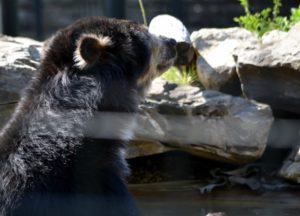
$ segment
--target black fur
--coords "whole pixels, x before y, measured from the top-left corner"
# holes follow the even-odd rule
[[[146,75],[151,59],[150,35],[144,27],[132,22],[96,17],[83,19],[60,31],[48,41],[45,53],[38,73],[27,89],[9,123],[1,130],[0,138],[0,215],[20,215],[24,216],[47,215],[106,215],[110,216],[115,215],[130,216],[139,214],[127,189],[125,177],[129,174],[127,164],[122,154],[127,142],[119,137],[101,138],[87,136],[87,126],[97,113],[126,113],[130,115],[136,112],[139,99],[144,87],[137,84],[138,79]],[[74,53],[79,39],[84,33],[107,36],[113,42],[106,49],[100,59],[83,69],[77,68],[74,59]],[[99,122],[99,132],[106,123]]]

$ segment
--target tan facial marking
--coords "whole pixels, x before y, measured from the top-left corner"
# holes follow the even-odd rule
[[[162,53],[169,49],[165,43],[162,39],[154,35],[152,35],[150,43],[151,51],[151,56],[149,65],[147,69],[143,74],[138,80],[138,86],[148,86],[153,79],[163,73],[169,67],[174,63],[175,59],[163,59],[162,57]],[[162,70],[158,68],[159,65],[163,65],[166,66]]]

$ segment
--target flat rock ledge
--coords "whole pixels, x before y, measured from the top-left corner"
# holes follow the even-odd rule
[[[156,79],[153,84],[149,92],[149,96],[141,107],[141,112],[138,118],[138,126],[135,134],[138,139],[159,141],[170,147],[190,152],[190,153],[211,159],[224,161],[232,163],[243,164],[254,160],[260,158],[264,151],[267,143],[268,136],[273,120],[272,113],[268,105],[258,103],[241,98],[228,95],[215,91],[202,91],[198,87],[186,86],[179,86],[175,84],[171,84],[161,79]]]
[[[279,172],[279,175],[284,178],[292,181],[298,183],[300,183],[300,147],[299,147],[293,151],[288,158],[283,164]]]
[[[41,51],[43,43],[30,39],[26,38],[16,37],[0,36],[0,47],[1,51],[0,56],[0,90],[1,92],[5,91],[18,94],[19,91],[29,84],[28,82],[36,70],[39,64],[40,56]]]
[[[32,76],[36,71],[39,64],[41,50],[42,48],[42,43],[28,38],[15,37],[11,37],[5,36],[0,35],[0,100],[0,128],[8,121],[9,117],[13,110],[19,98],[19,94],[28,84]]]

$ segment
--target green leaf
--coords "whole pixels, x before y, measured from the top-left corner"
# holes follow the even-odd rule
[[[192,68],[188,69],[186,68],[182,70],[178,70],[180,69],[173,67],[168,70],[168,71],[161,75],[162,78],[170,82],[175,83],[181,85],[186,85],[191,84],[194,82],[198,81],[198,76],[196,70],[197,69]]]
[[[248,0],[238,0],[245,11],[245,15],[238,17],[234,17],[234,21],[239,24],[239,26],[244,28],[254,33],[259,37],[260,37],[267,32],[276,29],[283,31],[287,31],[295,24],[300,21],[300,7],[291,9],[291,13],[290,17],[280,16],[280,10],[282,6],[282,0],[273,0],[273,8],[266,8],[259,12],[251,13],[249,9],[249,4]]]

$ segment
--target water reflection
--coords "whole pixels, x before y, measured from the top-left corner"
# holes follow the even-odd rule
[[[234,187],[215,191],[209,194],[201,195],[196,189],[198,183],[191,181],[189,182],[177,182],[150,184],[138,185],[131,185],[130,188],[136,199],[143,216],[205,216],[211,212],[224,212],[226,216],[296,216],[300,215],[300,194],[298,191],[294,192],[274,192],[256,193],[244,188]]]

